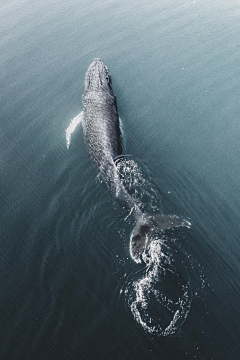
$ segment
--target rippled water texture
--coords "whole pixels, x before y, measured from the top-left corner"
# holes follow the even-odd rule
[[[240,265],[239,227],[240,191],[239,62],[240,4],[237,0],[211,2],[206,0],[153,1],[75,1],[2,0],[0,4],[0,78],[1,132],[0,175],[1,216],[0,239],[1,243],[0,300],[1,321],[0,326],[0,360],[82,359],[101,360],[170,360],[234,360],[239,358],[240,289],[239,285]],[[108,67],[112,75],[113,90],[116,95],[126,157],[116,163],[120,177],[142,211],[148,214],[173,214],[192,223],[191,227],[181,227],[153,232],[141,264],[135,263],[130,256],[129,241],[135,222],[130,212],[115,200],[92,164],[83,140],[82,119],[82,98],[86,70],[95,57],[100,57]]]

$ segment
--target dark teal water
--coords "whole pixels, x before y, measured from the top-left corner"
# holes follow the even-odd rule
[[[0,65],[1,141],[0,170],[1,221],[0,356],[2,360],[78,359],[131,360],[166,359],[234,360],[240,358],[240,311],[239,307],[240,247],[240,144],[239,110],[240,78],[240,4],[237,0],[212,2],[205,0],[153,1],[70,1],[2,0],[0,6]],[[132,159],[120,166],[126,184],[144,210],[181,216],[192,223],[192,227],[166,231],[163,244],[156,241],[148,268],[134,263],[129,254],[129,238],[134,224],[127,211],[118,204],[98,177],[84,146],[81,126],[74,129],[69,150],[66,145],[65,131],[69,124],[82,110],[81,97],[84,90],[84,75],[94,57],[101,57],[112,73],[112,80],[124,129],[125,153],[130,154]],[[160,326],[164,329],[172,320],[166,314],[166,305],[175,308],[172,314],[181,315],[173,336],[162,336],[161,331],[150,331]],[[189,291],[180,295],[179,283]],[[136,308],[145,325],[136,317]]]

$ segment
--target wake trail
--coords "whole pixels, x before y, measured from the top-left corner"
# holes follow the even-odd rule
[[[127,191],[143,214],[154,222],[153,230],[150,232],[146,225],[141,231],[141,225],[138,220],[135,226],[135,231],[132,232],[130,244],[130,255],[135,262],[145,264],[144,272],[138,280],[130,281],[127,291],[125,293],[127,303],[136,322],[147,332],[153,335],[162,336],[173,336],[179,333],[183,324],[187,318],[190,311],[192,300],[192,291],[188,271],[184,265],[187,256],[176,246],[175,239],[166,238],[165,230],[181,226],[191,228],[191,223],[176,216],[167,216],[162,214],[159,208],[159,202],[160,195],[156,186],[151,183],[140,168],[137,163],[130,159],[123,159],[117,163],[117,168],[119,177]],[[145,245],[140,259],[133,254],[131,250],[131,245],[132,239],[136,233],[146,237]]]

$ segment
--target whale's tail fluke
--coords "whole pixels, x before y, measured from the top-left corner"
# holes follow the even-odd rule
[[[142,256],[145,250],[147,250],[149,244],[152,236],[156,230],[164,231],[164,230],[182,226],[190,227],[191,223],[177,216],[173,215],[156,215],[148,216],[144,215],[137,221],[135,226],[131,234],[130,239],[130,254],[133,260],[137,263],[142,263]]]
[[[161,214],[149,215],[143,212],[141,208],[134,198],[130,194],[122,182],[119,175],[116,165],[116,163],[126,156],[120,155],[115,158],[115,163],[111,158],[105,163],[104,163],[101,169],[101,174],[111,191],[115,196],[124,206],[124,207],[130,211],[129,215],[133,216],[136,222],[130,237],[130,254],[133,260],[137,263],[141,263],[143,259],[142,256],[147,249],[155,234],[160,232],[164,232],[164,230],[183,226],[190,227],[191,223],[175,215],[165,215]]]

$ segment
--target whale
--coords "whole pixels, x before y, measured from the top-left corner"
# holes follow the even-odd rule
[[[85,86],[85,90],[82,97],[83,111],[83,118],[82,122],[83,128],[84,140],[93,163],[99,171],[100,176],[104,179],[111,191],[125,206],[131,210],[137,220],[143,215],[141,211],[128,193],[120,180],[117,170],[115,162],[122,154],[122,143],[119,118],[116,99],[112,89],[111,80],[111,74],[100,58],[95,58],[89,67],[86,73],[84,82]]]
[[[87,69],[84,81],[84,93],[82,97],[83,113],[83,117],[82,121],[83,129],[84,141],[91,159],[101,177],[106,183],[111,192],[123,205],[135,219],[135,225],[130,236],[130,243],[129,248],[132,259],[137,263],[141,263],[143,261],[143,254],[147,249],[152,235],[156,229],[163,231],[174,227],[183,226],[190,224],[178,216],[172,215],[165,215],[161,214],[155,215],[144,214],[138,205],[125,188],[119,176],[116,164],[119,158],[124,157],[121,131],[116,98],[113,92],[111,74],[107,67],[100,58],[95,58]]]

